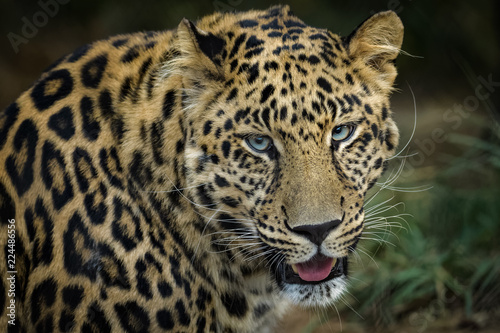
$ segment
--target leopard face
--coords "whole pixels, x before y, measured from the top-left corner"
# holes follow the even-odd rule
[[[186,91],[186,113],[189,126],[185,153],[187,185],[196,208],[216,230],[211,243],[233,252],[236,261],[241,260],[256,270],[268,267],[281,294],[295,303],[303,305],[318,305],[335,300],[345,288],[349,255],[355,247],[363,229],[364,212],[363,205],[366,192],[382,173],[384,163],[394,152],[399,134],[390,116],[388,95],[395,73],[392,61],[398,52],[385,45],[373,53],[367,50],[369,43],[381,43],[382,36],[371,33],[387,34],[397,49],[401,44],[400,21],[393,13],[384,13],[371,19],[349,37],[343,39],[326,31],[309,27],[295,18],[261,22],[241,18],[225,40],[220,42],[221,50],[210,50],[215,66],[209,80],[200,80],[194,73],[186,79],[186,85],[196,87]],[[215,35],[206,35],[195,28],[193,34],[217,44]]]
[[[396,75],[394,63],[402,43],[403,26],[394,12],[382,12],[371,17],[344,39],[326,30],[307,26],[284,5],[263,11],[212,14],[195,23],[184,19],[175,30],[117,36],[84,46],[52,66],[0,116],[0,252],[7,257],[9,220],[16,220],[16,319],[21,331],[155,332],[160,331],[269,332],[291,303],[315,307],[333,302],[346,290],[349,257],[363,232],[365,194],[381,175],[398,142],[398,132],[390,113],[389,98]],[[7,326],[6,303],[8,296],[0,297],[0,326]],[[0,282],[1,294],[8,290],[5,280]],[[0,264],[0,275],[7,276],[6,267]]]

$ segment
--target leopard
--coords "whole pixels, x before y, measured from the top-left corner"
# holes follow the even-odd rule
[[[286,4],[262,10],[213,13],[194,22],[184,18],[174,30],[122,34],[82,46],[47,68],[33,85],[0,114],[0,324],[9,332],[271,332],[279,326],[282,317],[296,307],[317,308],[333,305],[346,291],[349,280],[348,265],[363,231],[367,193],[387,167],[388,160],[395,155],[400,136],[389,105],[397,73],[395,61],[402,47],[403,25],[396,12],[388,11],[373,14],[345,37],[310,26],[294,15]]]

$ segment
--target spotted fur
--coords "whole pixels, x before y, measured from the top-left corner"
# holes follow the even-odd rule
[[[399,135],[391,116],[388,100],[396,74],[394,62],[402,42],[402,23],[393,12],[382,12],[371,17],[344,39],[326,30],[307,26],[285,6],[240,13],[217,13],[193,23],[184,19],[176,30],[123,35],[89,44],[62,58],[0,115],[0,235],[2,262],[7,257],[9,220],[15,218],[16,329],[27,332],[156,332],[167,331],[202,332],[263,332],[271,330],[291,303],[316,306],[332,303],[346,288],[348,255],[354,248],[363,229],[365,193],[382,173],[386,159],[393,155]],[[5,264],[0,265],[0,325],[5,329],[10,301]],[[322,262],[336,263],[327,276],[317,281],[292,269],[305,266],[311,275]]]

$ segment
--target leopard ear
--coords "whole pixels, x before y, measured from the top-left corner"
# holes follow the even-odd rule
[[[216,36],[210,32],[206,32],[200,29],[192,22],[184,18],[179,25],[177,30],[179,47],[179,51],[181,52],[184,64],[184,67],[195,69],[199,69],[204,72],[208,71],[215,75],[221,75],[222,55],[225,45],[225,41],[221,38]]]
[[[366,20],[345,39],[349,53],[353,59],[358,59],[362,61],[377,72],[383,88],[386,88],[390,90],[396,76],[396,69],[394,65],[394,61],[398,55],[402,46],[404,30],[403,24],[395,12],[391,11],[385,11],[375,14]]]

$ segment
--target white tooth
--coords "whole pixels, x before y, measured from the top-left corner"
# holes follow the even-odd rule
[[[332,270],[335,265],[337,261],[337,258],[333,258],[332,265],[331,264]]]
[[[293,272],[294,270],[294,273],[298,274],[298,270],[295,264],[293,264],[291,265]]]

